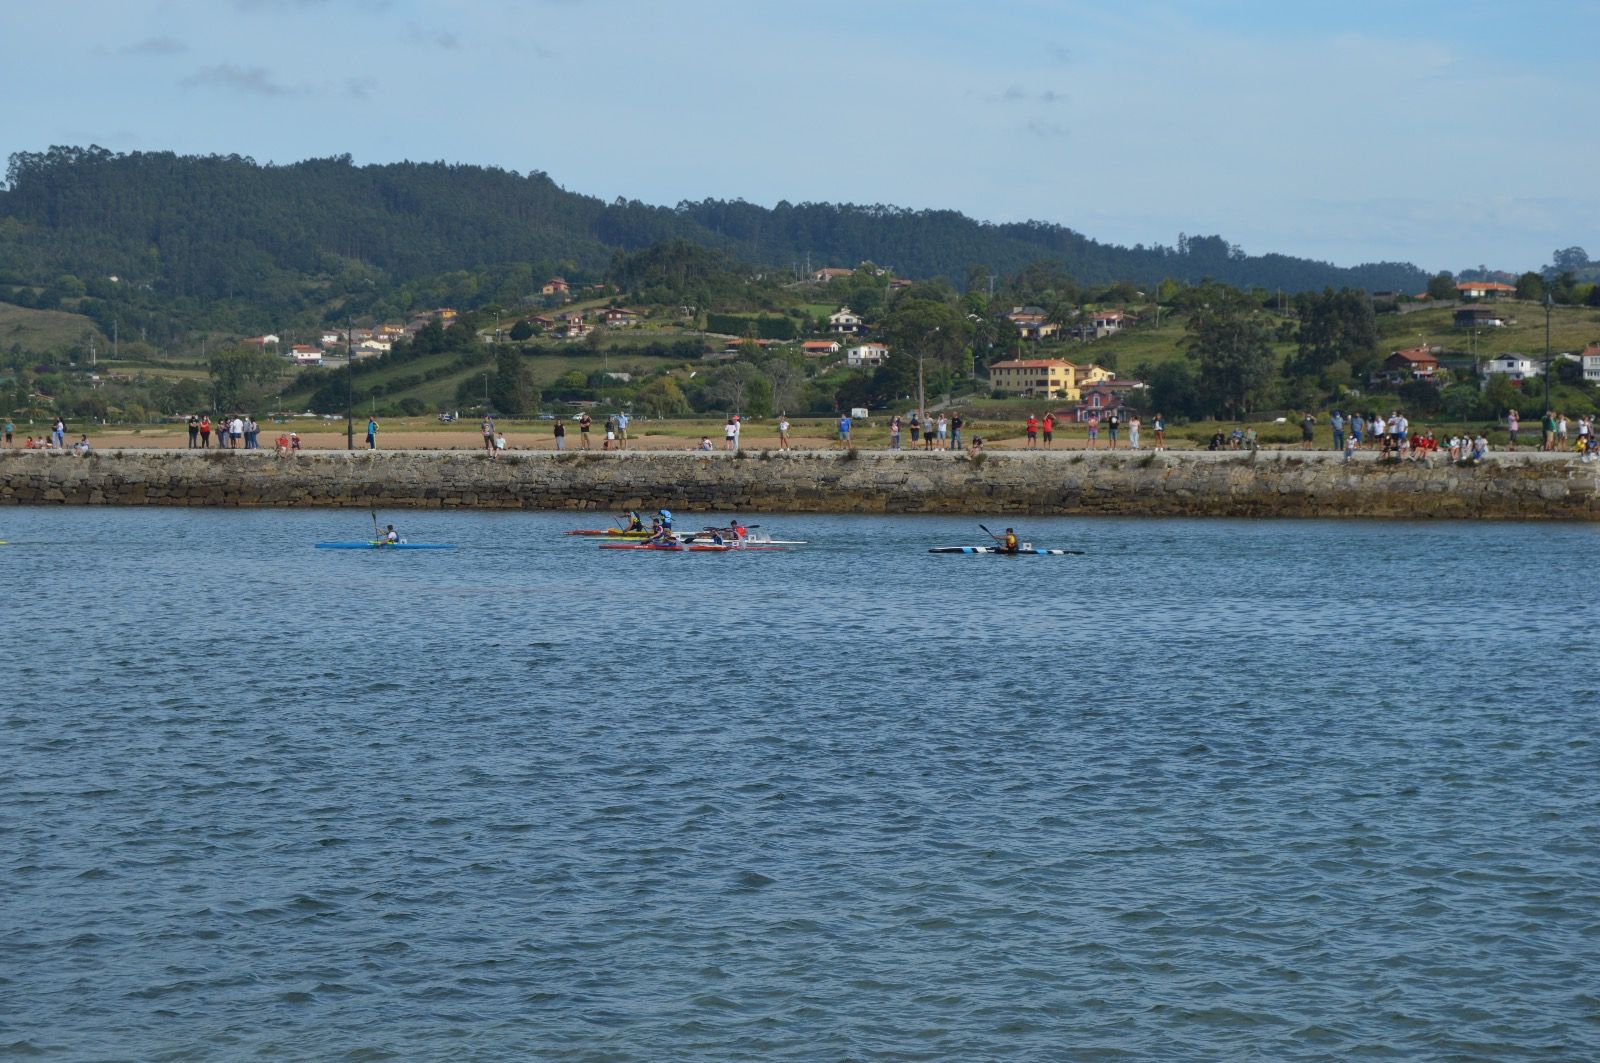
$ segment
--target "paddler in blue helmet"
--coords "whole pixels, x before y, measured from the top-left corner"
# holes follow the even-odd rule
[[[664,509],[659,510],[659,516],[662,524],[666,530],[670,531],[672,527],[673,518],[670,510]]]

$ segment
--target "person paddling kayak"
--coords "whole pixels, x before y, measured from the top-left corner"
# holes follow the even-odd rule
[[[1003,536],[994,536],[991,532],[991,537],[1001,544],[1001,552],[1009,554],[1018,554],[1020,545],[1013,528],[1007,527]]]
[[[625,531],[630,532],[643,532],[645,529],[642,519],[638,512],[634,510],[630,510],[627,515],[628,521]]]
[[[397,530],[393,524],[388,524],[385,531],[380,540],[384,545],[392,545],[397,544],[400,540]]]

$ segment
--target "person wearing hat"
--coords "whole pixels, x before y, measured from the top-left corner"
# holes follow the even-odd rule
[[[665,530],[671,532],[673,518],[670,510],[664,509],[657,511]]]

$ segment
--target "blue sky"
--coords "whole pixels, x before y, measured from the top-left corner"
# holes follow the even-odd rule
[[[788,2],[585,0],[60,0],[0,8],[0,89],[11,103],[0,129],[0,153],[94,143],[113,149],[239,154],[277,162],[349,152],[357,161],[441,160],[543,170],[572,191],[665,204],[711,196],[756,202],[843,201],[951,208],[988,220],[1048,219],[1112,243],[1174,243],[1179,232],[1222,234],[1252,253],[1283,252],[1341,263],[1403,258],[1429,269],[1538,268],[1555,248],[1578,244],[1600,257],[1595,191],[1600,155],[1593,117],[1600,91],[1600,2],[1326,2],[993,0],[988,5],[879,0]]]

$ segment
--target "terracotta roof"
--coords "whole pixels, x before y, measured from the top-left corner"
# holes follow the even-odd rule
[[[1051,367],[1064,368],[1074,368],[1074,364],[1065,360],[1055,359],[1039,359],[1037,360],[1010,360],[993,363],[989,368],[994,369],[1010,369],[1047,368]]]
[[[1499,282],[1474,281],[1456,283],[1456,290],[1491,290],[1511,292],[1516,291],[1515,286]]]
[[[1397,357],[1414,362],[1437,362],[1437,358],[1435,358],[1427,347],[1415,347],[1392,352],[1391,357]]]

